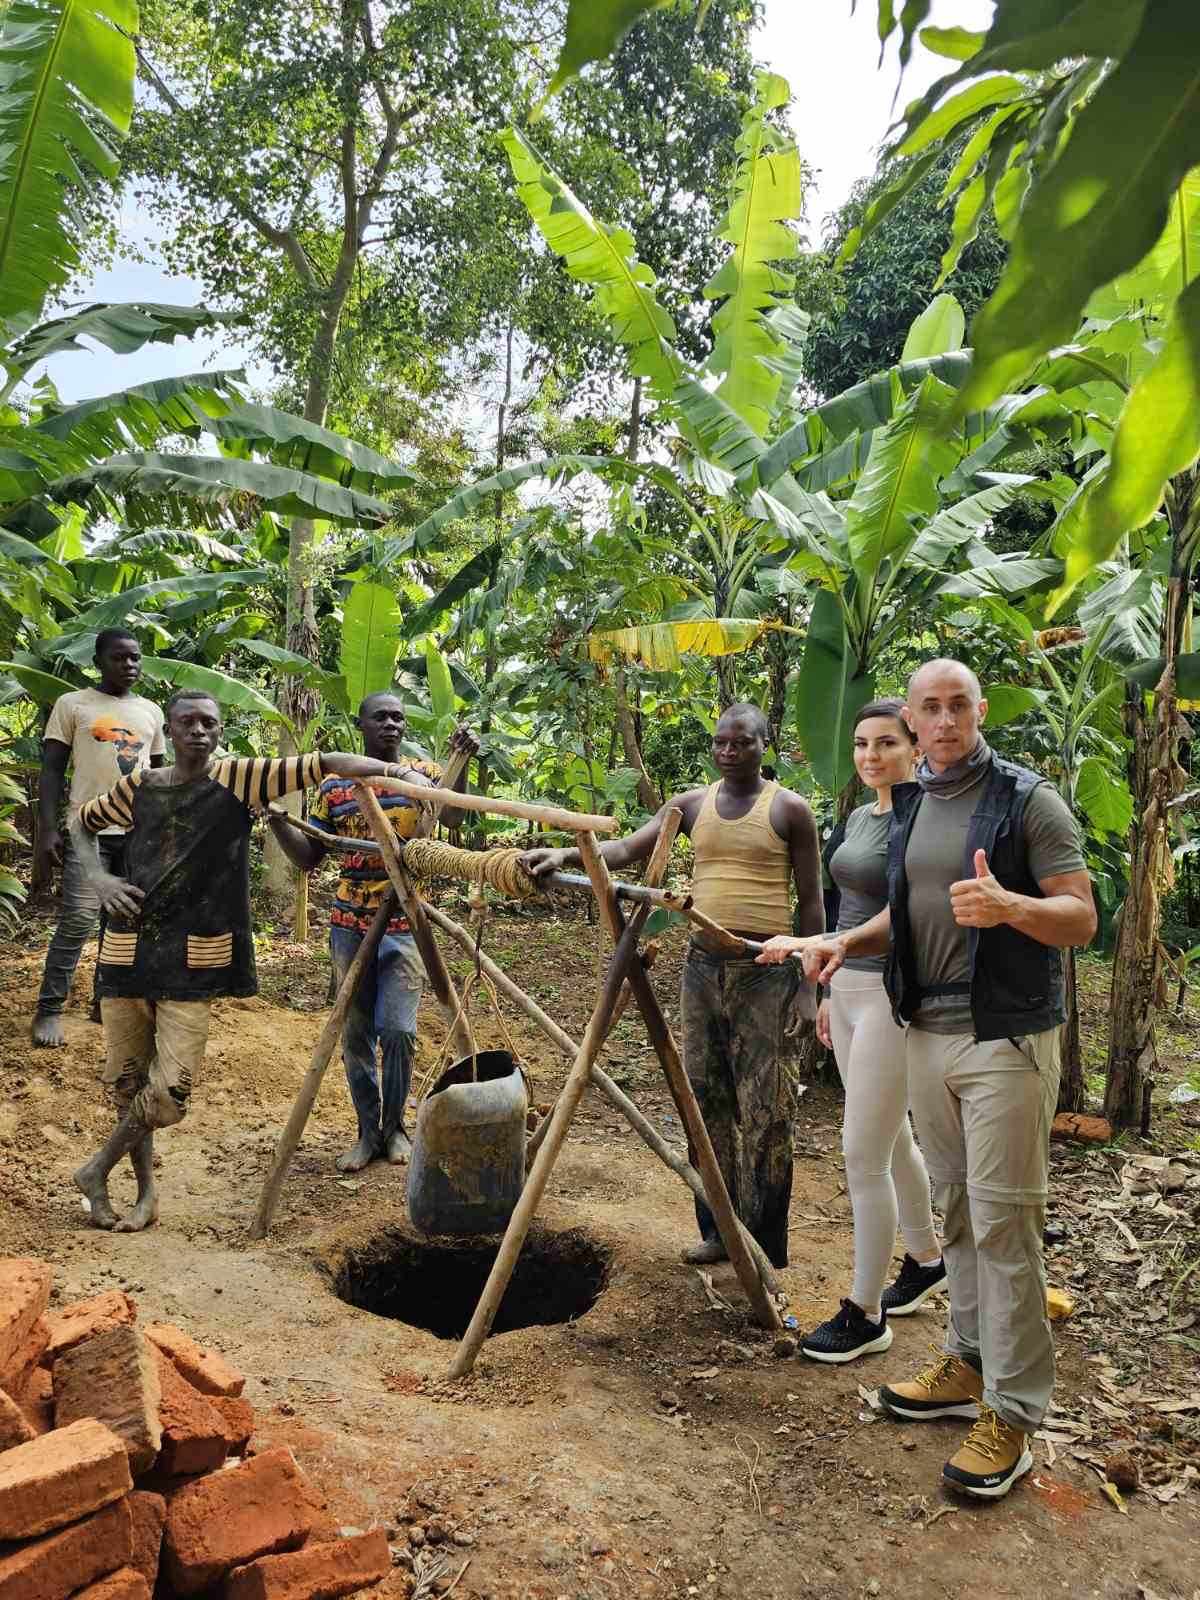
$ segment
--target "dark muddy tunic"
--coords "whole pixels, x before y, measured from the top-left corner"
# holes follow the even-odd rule
[[[131,773],[105,794],[87,803],[80,812],[80,824],[93,834],[113,825],[127,828],[126,878],[145,893],[138,918],[110,918],[99,956],[99,991],[102,997],[186,1001],[256,994],[257,988],[249,894],[249,835],[255,816],[271,800],[321,782],[321,755],[277,759],[226,759],[214,764],[205,775],[181,785],[147,782],[144,770]]]

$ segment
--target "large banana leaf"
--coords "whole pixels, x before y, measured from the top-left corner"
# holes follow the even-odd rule
[[[8,674],[19,682],[24,690],[41,706],[51,706],[61,695],[74,691],[78,685],[26,665],[3,660],[0,664],[0,671]]]
[[[37,422],[36,431],[69,446],[77,455],[80,464],[134,447],[152,448],[164,435],[215,429],[214,419],[229,408],[230,401],[240,397],[244,374],[241,370],[158,379],[78,403]]]
[[[1088,594],[1078,607],[1077,620],[1090,636],[1103,627],[1105,636],[1099,652],[1105,659],[1122,667],[1135,666],[1155,656],[1159,647],[1163,591],[1163,580],[1146,568],[1120,567],[1112,577]]]
[[[713,316],[714,347],[708,363],[709,370],[724,377],[716,393],[756,432],[763,435],[776,412],[781,380],[779,371],[767,362],[780,359],[787,351],[766,314],[793,287],[793,276],[778,270],[776,263],[798,256],[796,236],[786,224],[799,218],[801,206],[801,164],[796,145],[767,123],[769,113],[787,104],[790,92],[786,81],[773,73],[757,74],[754,99],[745,116],[737,143],[731,206],[717,233],[732,246],[732,253],[704,289],[706,297],[723,301]]]
[[[220,439],[241,441],[273,462],[371,495],[414,486],[419,480],[406,468],[359,443],[302,418],[267,406],[246,403],[229,407],[213,420],[204,422],[205,430]]]
[[[569,0],[565,38],[546,97],[550,98],[591,62],[604,59],[614,52],[623,36],[641,16],[670,2],[670,0]]]
[[[512,126],[500,136],[509,158],[521,199],[551,249],[562,259],[570,275],[594,288],[597,304],[609,323],[614,339],[629,351],[630,372],[647,380],[651,393],[660,400],[667,400],[684,367],[669,342],[675,335],[674,321],[654,296],[655,274],[634,255],[634,238],[625,230],[596,220],[557,173],[542,161],[529,142]]]
[[[942,567],[950,553],[971,539],[981,537],[999,511],[1007,507],[1034,478],[1023,476],[1012,481],[990,487],[944,508],[931,519],[915,541],[909,553],[909,559],[935,567]]]
[[[1092,756],[1083,761],[1077,774],[1074,789],[1076,803],[1083,811],[1095,828],[1125,837],[1133,816],[1133,800],[1126,781],[1099,758]]]
[[[1171,201],[1187,171],[1200,163],[1200,7],[1192,0],[1157,0],[1144,11],[1139,32],[1122,58],[1076,116],[1065,145],[1030,190],[1016,224],[1007,265],[995,292],[976,316],[972,330],[976,359],[972,376],[961,397],[962,404],[980,406],[1018,384],[1044,351],[1071,338],[1089,298],[1098,288],[1136,266],[1154,248],[1167,223]]]
[[[403,631],[407,637],[416,637],[429,631],[446,612],[488,580],[501,551],[501,543],[496,542],[487,546],[460,567],[440,590],[403,619]]]
[[[0,320],[36,317],[48,295],[62,286],[78,265],[86,224],[78,193],[90,168],[109,181],[117,176],[119,142],[128,128],[132,111],[135,62],[133,43],[139,25],[134,0],[9,0],[0,24]]]
[[[901,355],[901,364],[921,359],[925,359],[962,349],[965,331],[965,318],[959,303],[952,294],[943,293],[936,296],[914,320],[909,330]]]
[[[348,714],[352,712],[345,681],[339,674],[326,671],[318,664],[299,654],[257,637],[246,636],[237,638],[238,645],[281,669],[284,675],[297,676],[316,689],[339,710]]]
[[[275,575],[271,568],[256,568],[220,573],[190,573],[149,582],[126,589],[99,602],[71,620],[71,633],[97,631],[125,620],[132,612],[145,610],[144,603],[168,595],[190,595],[208,601],[229,589],[270,582]]]
[[[401,618],[395,593],[384,585],[362,581],[353,585],[343,605],[339,670],[346,684],[349,702],[355,709],[367,694],[391,687],[398,653]]]
[[[1054,598],[1052,610],[1057,609],[1084,576],[1113,553],[1125,535],[1149,522],[1160,505],[1168,479],[1192,466],[1200,455],[1200,279],[1198,275],[1176,302],[1164,344],[1149,370],[1139,379],[1123,409],[1112,444],[1108,468],[1095,481],[1075,507],[1063,586]]]
[[[865,434],[891,420],[898,405],[931,374],[954,389],[964,383],[970,368],[970,350],[940,354],[902,363],[866,379],[809,411],[766,450],[757,468],[757,480],[767,487],[792,467],[797,467],[816,452],[826,449],[830,440],[845,442],[857,433]]]
[[[177,689],[195,690],[212,696],[220,707],[252,711],[269,720],[287,722],[276,706],[256,689],[225,673],[188,661],[142,656],[142,674],[151,681],[168,684]]]
[[[50,484],[46,491],[55,501],[86,503],[98,497],[116,508],[126,525],[148,527],[169,523],[216,528],[235,525],[240,517],[266,509],[284,516],[308,516],[356,526],[380,526],[389,520],[393,510],[382,500],[298,471],[266,463],[197,456],[131,453],[115,456],[97,467]]]
[[[91,339],[117,354],[129,354],[149,343],[170,343],[179,338],[190,338],[203,329],[233,324],[243,320],[240,313],[218,311],[205,307],[185,307],[152,303],[94,303],[63,317],[53,319],[33,328],[11,348],[4,358],[9,366],[24,369],[59,351],[87,349],[81,339]]]
[[[438,648],[435,640],[430,635],[425,642],[426,677],[429,689],[431,706],[435,717],[444,722],[453,717],[456,707],[455,695],[452,677],[447,659]]]
[[[589,636],[588,649],[592,659],[605,663],[619,657],[641,661],[650,670],[671,671],[679,669],[681,655],[691,653],[714,657],[741,652],[750,647],[773,626],[770,621],[725,617],[682,622],[666,622],[594,632]]]
[[[865,467],[846,509],[850,557],[858,578],[857,593],[863,607],[869,604],[871,591],[882,561],[899,555],[916,539],[918,520],[931,517],[938,507],[938,485],[957,460],[957,448],[944,429],[953,392],[930,375],[884,427],[875,432]]]
[[[719,394],[707,389],[697,379],[686,377],[675,386],[672,398],[683,430],[706,459],[736,476],[744,472],[762,458],[766,447],[762,439]]]
[[[853,718],[859,709],[874,697],[873,673],[857,675],[855,660],[847,639],[841,606],[833,593],[823,588],[817,592],[812,609],[801,667],[789,688],[788,707],[802,745],[819,783],[830,793],[838,793],[854,774],[851,744]]]
[[[1200,271],[1200,168],[1196,168],[1181,179],[1172,200],[1167,225],[1156,244],[1135,267],[1098,291],[1088,304],[1088,316],[1099,319],[1114,319],[1134,306],[1140,306],[1150,313],[1164,317],[1169,312],[1179,295]]]

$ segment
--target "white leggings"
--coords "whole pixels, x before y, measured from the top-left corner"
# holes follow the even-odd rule
[[[845,1092],[843,1143],[846,1177],[854,1219],[854,1270],[851,1298],[868,1311],[880,1305],[899,1224],[908,1253],[918,1259],[939,1249],[932,1216],[929,1176],[908,1120],[908,1087],[904,1031],[895,1024],[880,974],[840,969],[831,982],[830,1026],[835,1057]]]

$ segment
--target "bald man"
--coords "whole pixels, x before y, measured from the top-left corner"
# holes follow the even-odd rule
[[[943,1356],[913,1379],[881,1387],[880,1400],[890,1413],[907,1421],[969,1416],[975,1425],[942,1470],[946,1486],[981,1498],[1000,1498],[1033,1464],[1028,1438],[1041,1424],[1055,1381],[1053,1347],[1046,1315],[1042,1237],[1048,1174],[1048,1143],[1059,1083],[1059,1029],[1065,1018],[1061,949],[1089,942],[1097,926],[1094,902],[1073,817],[1053,787],[1037,773],[994,755],[981,731],[988,706],[977,678],[963,663],[941,658],[919,668],[909,685],[904,715],[925,754],[913,783],[894,787],[886,911],[853,932],[811,940],[804,958],[807,973],[827,982],[846,957],[887,953],[886,984],[897,1023],[905,1024],[911,1110],[945,1223],[944,1248],[951,1312]]]

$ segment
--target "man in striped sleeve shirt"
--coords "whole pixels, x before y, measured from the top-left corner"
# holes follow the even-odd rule
[[[212,759],[222,731],[221,709],[210,696],[181,690],[167,704],[167,723],[175,754],[174,767],[137,770],[82,807],[72,832],[82,862],[109,917],[100,954],[99,986],[106,1047],[104,1083],[120,1115],[117,1129],[104,1145],[73,1176],[90,1205],[92,1225],[121,1232],[139,1231],[156,1220],[158,1208],[153,1176],[153,1132],[183,1120],[195,1074],[203,1061],[212,999],[257,993],[250,906],[248,841],[255,814],[282,795],[318,785],[325,777],[405,777],[407,767],[349,753],[316,753],[283,759]],[[107,1190],[108,1174],[128,1154],[138,1181],[138,1199],[131,1213],[118,1220]],[[112,825],[128,829],[124,880],[104,871],[95,839]]]

